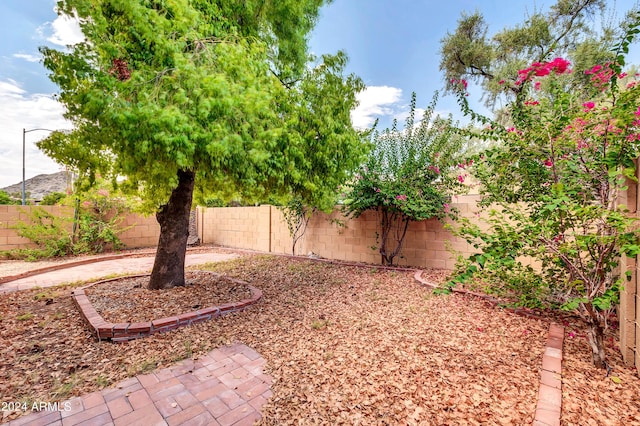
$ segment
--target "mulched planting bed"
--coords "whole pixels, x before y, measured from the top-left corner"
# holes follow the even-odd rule
[[[607,360],[610,370],[594,369],[591,359],[591,352],[587,343],[587,338],[584,325],[578,321],[565,321],[564,359],[563,364],[563,399],[562,424],[579,426],[588,425],[640,425],[640,379],[635,368],[626,366],[618,349],[617,329],[610,329],[607,338]]]
[[[58,401],[103,387],[144,371],[165,367],[184,357],[195,357],[221,345],[239,340],[257,350],[267,361],[266,372],[274,377],[273,396],[263,408],[263,424],[531,424],[535,410],[541,360],[549,322],[517,316],[477,299],[463,295],[433,296],[430,289],[414,284],[412,273],[332,265],[313,261],[264,256],[246,256],[236,260],[207,267],[245,281],[263,290],[263,300],[244,311],[182,329],[121,344],[95,341],[70,299],[70,287],[0,295],[0,400]],[[607,418],[614,424],[624,416],[617,405],[609,402],[619,397],[620,387],[598,389],[598,404],[608,407]],[[160,309],[163,302],[137,297],[141,304],[128,305],[124,322],[154,306],[162,316],[174,314]],[[195,297],[186,306],[205,302],[206,292],[196,282],[183,290]],[[640,379],[618,373],[624,389],[640,393]],[[570,352],[565,362],[573,366],[575,356],[589,372],[588,349],[583,341],[585,353]],[[428,270],[425,277],[436,283],[444,280],[446,272]],[[569,404],[585,403],[582,398],[593,398],[593,394],[566,395]],[[125,291],[118,301],[115,283],[109,291],[114,303],[124,307]],[[579,423],[585,424],[592,413],[578,412]],[[571,347],[576,339],[566,339]]]
[[[227,280],[219,274],[202,271],[187,271],[185,279],[186,283],[185,287],[177,287],[170,290],[148,290],[147,285],[150,277],[145,276],[121,278],[94,285],[86,289],[86,294],[96,310],[107,322],[117,323],[126,322],[143,322],[188,312],[225,303],[240,301],[251,297],[251,292],[248,286]]]

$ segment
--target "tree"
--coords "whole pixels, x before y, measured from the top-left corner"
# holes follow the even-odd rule
[[[13,198],[5,191],[0,190],[0,205],[13,204],[18,204],[17,200]]]
[[[563,76],[570,88],[583,91],[590,86],[583,72],[595,64],[613,60],[613,53],[608,49],[625,31],[626,19],[620,24],[607,21],[606,2],[599,0],[559,0],[547,12],[535,11],[521,24],[506,28],[490,37],[485,19],[480,12],[469,14],[463,13],[454,32],[448,33],[441,41],[441,55],[440,68],[444,73],[448,89],[454,91],[457,82],[463,80],[481,85],[486,105],[495,108],[500,100],[512,103],[525,88],[518,82],[518,71],[532,64],[552,60],[551,55],[564,57],[570,61],[575,72]],[[602,31],[594,31],[594,17],[599,14],[603,18]]]
[[[515,127],[505,128],[494,122],[484,130],[485,137],[502,140],[502,144],[477,157],[474,166],[474,176],[480,180],[488,226],[484,227],[463,220],[456,232],[480,251],[466,260],[459,274],[448,285],[467,281],[479,275],[485,278],[486,290],[500,295],[518,304],[575,311],[586,321],[594,365],[603,369],[606,365],[604,335],[609,317],[618,301],[620,288],[629,272],[619,271],[620,255],[638,256],[640,244],[634,225],[636,220],[619,200],[630,181],[637,182],[635,161],[640,153],[640,83],[621,71],[629,45],[640,30],[639,12],[617,48],[613,50],[615,61],[596,65],[586,72],[593,86],[584,92],[568,91],[563,75],[571,72],[570,64],[562,59],[533,64],[520,71],[522,92],[528,96],[521,107],[514,109]],[[469,111],[465,95],[461,93],[459,98],[464,110]],[[523,263],[525,257],[535,259],[537,268]],[[538,91],[534,88],[541,82],[547,85],[547,91]]]
[[[63,0],[60,5],[60,13],[79,17],[86,41],[62,52],[42,47],[45,65],[51,72],[51,79],[61,87],[60,100],[67,108],[66,116],[76,124],[72,135],[54,134],[39,146],[63,165],[74,161],[76,168],[89,176],[98,170],[105,176],[127,176],[122,186],[139,193],[149,209],[155,209],[161,232],[149,287],[155,289],[184,285],[184,267],[189,217],[194,191],[225,196],[241,193],[244,200],[262,200],[269,196],[285,198],[294,192],[317,204],[327,205],[335,183],[344,179],[366,151],[350,122],[349,111],[356,105],[355,93],[364,87],[356,76],[343,76],[347,55],[323,56],[318,64],[308,67],[307,38],[324,0],[245,1],[183,0]]]
[[[415,127],[416,96],[413,92],[410,112],[403,131],[398,130],[396,121],[392,128],[381,132],[372,132],[373,151],[354,179],[344,204],[347,214],[356,218],[366,211],[373,210],[378,214],[380,223],[379,248],[382,265],[393,265],[395,257],[400,254],[407,231],[410,222],[444,217],[450,210],[449,201],[449,191],[455,188],[459,188],[464,180],[463,173],[453,177],[448,168],[461,147],[462,139],[455,133],[451,117],[445,119],[435,115],[436,95]]]

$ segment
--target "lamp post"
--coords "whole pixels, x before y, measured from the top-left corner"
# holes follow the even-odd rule
[[[43,131],[54,132],[55,130],[48,129],[44,128],[36,128],[27,130],[23,127],[22,150],[22,205],[26,205],[26,195],[25,180],[26,182],[25,173],[25,147],[26,133],[37,131]]]

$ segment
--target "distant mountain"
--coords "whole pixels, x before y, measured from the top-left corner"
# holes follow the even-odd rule
[[[61,171],[53,174],[44,174],[38,175],[25,181],[25,187],[28,199],[39,201],[46,195],[53,192],[65,192],[69,186],[71,176],[69,172],[65,171]],[[22,182],[20,182],[0,189],[17,198],[21,199],[22,187]]]

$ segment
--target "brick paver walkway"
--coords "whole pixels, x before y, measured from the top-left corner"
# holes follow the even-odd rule
[[[10,422],[8,426],[27,425],[31,426],[110,425],[120,426],[187,425],[237,426],[248,425],[261,418],[260,409],[271,395],[271,377],[263,373],[264,360],[256,351],[243,344],[238,343],[219,348],[202,357],[183,361],[172,367],[125,380],[116,386],[58,403],[59,411],[41,411],[32,413]]]
[[[154,260],[154,256],[148,257],[131,257],[114,260],[105,260],[83,265],[73,266],[11,281],[0,285],[0,293],[29,289],[37,287],[48,287],[70,282],[81,281],[96,279],[114,274],[131,273],[143,273],[151,271]],[[186,266],[211,262],[230,260],[239,255],[231,253],[187,253],[185,262]]]

